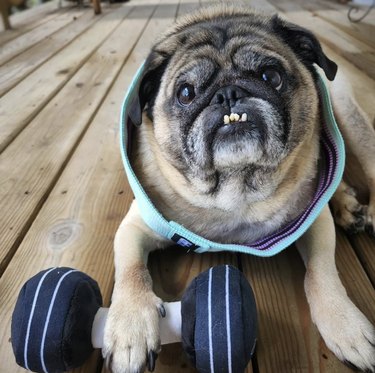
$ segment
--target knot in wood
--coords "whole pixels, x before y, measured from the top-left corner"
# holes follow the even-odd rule
[[[72,242],[76,240],[80,234],[82,227],[79,223],[72,221],[65,221],[60,223],[59,223],[52,228],[49,234],[48,244],[50,248],[56,250],[56,249],[60,250],[64,249],[69,246]]]

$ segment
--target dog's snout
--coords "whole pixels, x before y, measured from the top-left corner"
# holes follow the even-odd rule
[[[235,103],[240,99],[244,97],[248,96],[248,92],[247,92],[243,89],[237,86],[231,85],[230,86],[226,86],[219,89],[214,95],[211,101],[210,105],[216,104],[227,105],[225,106],[231,107],[235,106]]]

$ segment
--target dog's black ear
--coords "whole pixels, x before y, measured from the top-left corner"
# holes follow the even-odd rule
[[[145,62],[142,74],[139,79],[136,86],[134,88],[136,91],[131,102],[130,101],[128,114],[132,123],[138,126],[142,123],[142,112],[147,104],[148,110],[148,114],[152,117],[152,109],[160,84],[163,74],[169,60],[170,56],[160,52],[152,50]]]
[[[293,50],[305,65],[310,68],[314,62],[315,63],[322,68],[327,78],[332,81],[335,78],[337,70],[337,65],[325,55],[318,40],[311,32],[306,29],[286,21],[276,15],[273,16],[271,21],[273,29]]]

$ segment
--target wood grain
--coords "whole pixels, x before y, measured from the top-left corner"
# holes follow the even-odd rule
[[[101,287],[105,304],[109,306],[113,283],[113,237],[133,197],[125,177],[118,149],[118,117],[123,96],[142,60],[147,56],[151,43],[176,17],[213,2],[209,0],[174,0],[166,2],[155,0],[133,0],[127,4],[103,5],[104,15],[93,21],[92,8],[83,8],[76,21],[68,20],[78,9],[56,9],[56,1],[42,6],[26,15],[11,16],[11,22],[15,29],[5,33],[0,32],[0,53],[18,54],[0,72],[0,152],[0,237],[2,243],[0,247],[0,373],[20,373],[25,371],[15,365],[10,346],[10,320],[18,290],[29,277],[44,268],[54,265],[67,265],[82,270],[95,278]],[[178,248],[152,253],[149,264],[156,293],[167,301],[178,300],[192,279],[210,266],[226,262],[239,266],[250,281],[256,296],[259,318],[259,340],[255,356],[245,373],[303,372],[350,373],[350,369],[345,366],[327,349],[311,319],[303,288],[304,265],[292,246],[281,255],[266,259],[225,253],[197,255]],[[374,26],[374,12],[362,24],[352,27],[345,19],[346,14],[341,5],[323,0],[282,0],[278,1],[248,0],[247,4],[272,13],[278,8],[284,16],[316,32],[327,54],[336,62],[354,86],[354,93],[360,105],[372,119],[375,115],[374,97],[375,87],[371,67],[374,50],[370,32]],[[348,238],[339,229],[336,259],[341,278],[355,304],[374,322],[375,240],[364,234]],[[180,343],[164,346],[157,363],[156,373],[195,373],[183,352]],[[107,372],[100,357],[100,351],[96,351],[85,365],[74,371],[78,373]],[[350,182],[358,184],[362,198],[367,199],[364,181],[355,163],[347,169]],[[54,18],[60,24],[52,26]]]
[[[265,373],[282,372],[339,372],[348,373],[352,371],[343,365],[325,346],[311,320],[309,309],[304,293],[304,266],[298,255],[296,248],[292,247],[272,258],[259,258],[248,256],[241,256],[241,261],[245,274],[254,290],[257,304],[259,322],[258,341],[256,355],[256,359],[259,372]]]
[[[0,22],[0,41],[0,45],[12,39],[13,39],[47,21],[48,21],[48,16],[53,14],[58,17],[57,4],[57,0],[53,0],[42,6],[36,6],[32,8],[27,10],[27,12],[20,12],[10,15],[10,20],[12,25],[12,29],[5,32],[1,32],[5,30],[3,26]]]
[[[83,33],[57,55],[49,60],[0,99],[0,154],[5,148],[46,105],[56,94],[89,59],[96,50],[108,37],[121,22],[130,11],[130,7],[124,7],[118,12],[112,12],[105,15],[102,23],[95,23],[90,29]]]
[[[302,7],[295,3],[287,1],[281,1],[271,0],[271,3],[278,9],[283,12],[287,13],[287,17],[293,22],[299,24],[315,33],[323,41],[339,54],[343,56],[355,66],[362,70],[373,79],[375,78],[375,55],[373,49],[368,45],[354,38],[332,24],[322,19],[307,11]]]
[[[102,17],[96,17],[92,14],[85,12],[79,20],[80,21],[70,23],[51,35],[49,35],[43,43],[39,43],[0,66],[0,97],[2,96],[28,75],[65,47],[95,22],[99,20]]]
[[[373,48],[375,47],[375,37],[374,39],[375,28],[374,24],[370,24],[365,22],[355,23],[350,22],[347,16],[347,8],[345,7],[342,11],[334,10],[324,10],[314,11],[314,14],[327,21],[339,28],[354,38],[363,42],[369,45]]]
[[[0,229],[3,240],[0,252],[0,270],[4,269],[14,250],[22,238],[25,229],[30,223],[30,218],[34,218],[67,161],[108,91],[121,68],[124,60],[131,50],[145,24],[132,18],[122,23],[122,17],[130,11],[125,7],[123,12],[112,13],[114,25],[109,19],[105,25],[111,29],[121,22],[121,24],[100,48],[90,57],[82,68],[44,109],[40,114],[17,138],[0,156],[0,170],[2,177],[0,184],[0,194],[4,201],[5,211],[0,217]],[[124,32],[132,36],[132,42],[124,46],[123,41]],[[143,8],[133,10],[135,15],[144,9]],[[150,13],[153,7],[145,7]],[[23,148],[23,152],[18,151]]]
[[[375,248],[374,238],[365,233],[359,233],[348,238],[350,243],[351,244],[363,267],[372,284],[373,287],[375,287],[375,252],[374,248]]]
[[[337,234],[336,259],[339,274],[349,296],[357,306],[367,317],[373,323],[375,323],[375,290],[368,277],[349,241],[341,229],[337,229]],[[375,244],[372,244],[372,248],[374,248]],[[368,272],[372,274],[375,272]]]
[[[26,33],[14,40],[12,40],[2,45],[0,51],[0,66],[3,64],[32,46],[46,38],[48,36],[52,34],[81,16],[84,12],[80,9],[76,9],[73,13],[71,12],[66,12],[57,17],[55,17],[48,22],[43,24],[43,27],[36,28]]]
[[[105,304],[108,306],[112,286],[113,270],[113,259],[112,248],[114,234],[132,198],[132,194],[126,182],[117,145],[119,141],[117,127],[118,113],[124,89],[129,82],[129,77],[124,74],[115,85],[88,130],[66,169],[41,210],[10,264],[0,280],[0,288],[5,289],[2,294],[5,304],[0,305],[2,318],[0,329],[6,331],[0,343],[8,348],[2,348],[0,352],[1,359],[8,362],[4,367],[5,371],[20,372],[14,364],[9,344],[11,310],[15,303],[16,294],[22,283],[34,273],[43,268],[68,265],[79,269],[94,277],[101,287]],[[133,17],[122,24],[111,37],[111,43],[101,46],[99,60],[105,62],[105,56],[114,48],[118,48],[118,63],[119,68],[133,45],[125,47],[120,43],[122,34],[133,35],[131,40],[135,42],[152,13],[154,6],[147,6],[134,10]],[[101,67],[110,83],[114,78],[116,65],[113,60],[111,64],[104,63]],[[76,372],[93,372],[98,363],[98,354]],[[113,71],[111,79],[108,69]],[[91,65],[89,71],[95,71]]]
[[[365,19],[358,23],[350,22],[348,15],[349,6],[340,2],[319,0],[312,2],[308,0],[295,0],[304,9],[309,11],[314,15],[319,17],[327,21],[336,27],[342,29],[347,34],[352,36],[356,39],[361,41],[367,44],[373,48],[375,44],[374,38],[375,16],[370,12]],[[360,14],[364,13],[363,9]]]

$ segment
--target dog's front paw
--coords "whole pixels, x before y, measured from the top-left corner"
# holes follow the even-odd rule
[[[153,371],[155,366],[156,359],[161,347],[159,333],[159,320],[160,316],[165,316],[165,311],[161,300],[155,296],[153,292],[149,291],[148,293],[136,294],[130,297],[123,294],[121,298],[116,297],[110,308],[104,334],[104,346],[102,350],[103,356],[106,360],[107,367],[114,373],[139,373],[144,371],[147,365],[149,371]]]
[[[335,219],[335,222],[342,227],[347,231],[352,234],[365,230],[366,220],[366,208],[358,202],[355,190],[351,187],[347,186],[346,184],[342,183],[336,192],[331,202],[333,210],[333,214]]]
[[[355,306],[349,299],[335,304],[333,303],[325,309],[321,308],[318,314],[314,313],[313,318],[327,346],[340,360],[365,372],[375,372],[375,328],[359,310]]]

